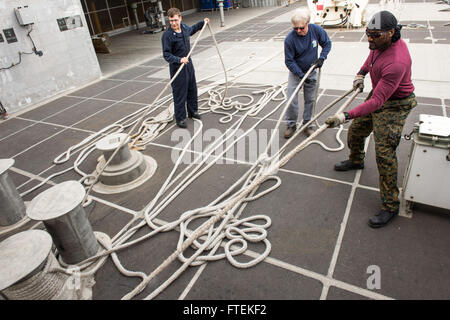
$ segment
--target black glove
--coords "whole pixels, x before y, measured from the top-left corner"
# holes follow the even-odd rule
[[[325,59],[319,58],[312,64],[315,64],[316,66],[316,68],[321,68],[323,66],[324,60]]]
[[[312,83],[312,80],[308,78],[306,78],[305,81],[305,83],[310,84]]]

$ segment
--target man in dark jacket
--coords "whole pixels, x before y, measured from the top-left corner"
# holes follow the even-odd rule
[[[309,24],[310,18],[310,13],[307,7],[303,7],[294,11],[291,20],[294,29],[287,35],[284,44],[285,60],[285,64],[289,71],[287,93],[288,100],[289,99],[304,76],[314,63],[318,69],[322,67],[323,63],[331,49],[331,42],[325,30],[318,25],[313,24]],[[313,70],[303,84],[304,94],[303,125],[311,120],[315,95],[317,89],[318,71]],[[286,112],[285,118],[286,122],[286,130],[284,136],[288,139],[295,133],[299,110],[297,95],[292,101]],[[314,131],[312,124],[305,130],[307,136],[311,135]],[[322,48],[318,58],[318,46]]]
[[[188,117],[193,118],[200,119],[201,117],[198,112],[198,104],[197,89],[195,73],[191,58],[188,59],[187,56],[190,50],[190,36],[202,29],[205,23],[209,23],[208,17],[192,26],[181,23],[182,19],[179,9],[172,8],[167,11],[170,27],[164,33],[162,37],[163,58],[169,63],[170,71],[170,77],[172,78],[178,70],[181,64],[186,64],[171,85],[174,103],[174,112],[177,126],[181,128],[188,128],[185,122],[186,116],[186,108],[187,106]]]

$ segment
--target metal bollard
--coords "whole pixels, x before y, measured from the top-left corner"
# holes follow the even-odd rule
[[[111,160],[109,164],[112,165],[118,165],[123,163],[127,161],[132,157],[131,152],[128,146],[128,142],[130,141],[130,137],[126,134],[122,133],[116,133],[107,136],[97,142],[96,147],[99,150],[103,152],[104,157],[105,161],[109,160],[112,155],[120,143],[124,143],[115,155]],[[126,140],[126,142],[123,141]]]
[[[0,159],[0,226],[9,226],[14,224],[21,220],[24,216],[25,218],[26,210],[25,205],[16,188],[12,180],[8,174],[8,169],[14,164],[15,160],[13,159]]]
[[[50,236],[47,232],[40,230],[30,230],[18,233],[8,238],[0,243],[0,291],[3,291],[11,286],[28,279],[42,270],[50,253],[52,245],[52,240]],[[7,299],[9,297],[4,293]]]
[[[82,202],[86,193],[84,187],[78,181],[66,181],[51,188],[41,193],[31,201],[26,211],[29,218],[38,221],[42,221],[53,239],[53,241],[59,252],[63,261],[68,264],[76,264],[96,254],[99,250],[99,246],[94,234],[90,223],[87,218],[84,210],[82,206]]]
[[[223,2],[225,0],[217,0],[218,4],[219,2],[219,6],[221,21],[221,27],[224,27],[225,25],[224,17]]]
[[[136,26],[136,30],[139,30],[139,20],[137,12],[137,2],[134,2],[130,4],[130,6],[133,12],[135,20]]]
[[[157,1],[158,11],[160,15],[160,20],[162,25],[162,29],[165,30],[167,29],[167,26],[165,21],[164,12],[163,8],[162,3],[161,1]]]
[[[108,165],[103,171],[99,178],[99,181],[106,185],[119,185],[129,183],[139,178],[146,171],[146,164],[143,155],[136,151],[131,152],[128,145],[130,138],[127,134],[121,133],[118,133],[109,135],[97,142],[96,146],[98,150],[103,151],[103,158],[97,166],[97,172],[100,172],[104,165],[110,158],[116,149],[121,143],[126,142],[120,148]]]
[[[118,193],[134,189],[149,180],[156,170],[157,164],[155,160],[151,157],[143,154],[136,150],[130,150],[128,144],[130,137],[124,133],[115,133],[106,136],[96,143],[96,148],[104,154],[98,159],[98,163],[95,170],[94,175],[99,175],[98,181],[93,187],[94,192],[110,194],[113,193]],[[109,163],[105,168],[105,165],[119,146],[121,146]]]

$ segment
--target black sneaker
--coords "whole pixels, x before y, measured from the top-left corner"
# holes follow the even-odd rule
[[[346,160],[335,164],[334,169],[334,170],[339,171],[345,171],[352,170],[363,169],[364,167],[364,163],[356,164],[354,163],[350,160]]]
[[[197,112],[193,114],[191,114],[190,113],[189,118],[193,118],[201,120],[199,119],[201,119],[201,115]]]
[[[177,121],[177,126],[181,128],[187,128],[187,126],[185,122],[183,121],[185,120],[180,120],[182,121]]]
[[[377,228],[385,226],[390,220],[398,214],[398,210],[393,212],[392,211],[380,210],[377,214],[370,218],[368,222],[369,226],[373,228]]]

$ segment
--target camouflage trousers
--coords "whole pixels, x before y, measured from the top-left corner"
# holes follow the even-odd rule
[[[417,103],[414,93],[409,96],[409,97],[397,100],[388,100],[379,110],[375,111],[368,115],[353,120],[349,128],[347,142],[350,151],[350,155],[349,159],[355,163],[363,163],[365,155],[364,148],[365,140],[373,130],[374,135],[376,159],[379,175],[379,183],[380,195],[382,203],[381,210],[396,211],[399,209],[399,190],[397,186],[397,181],[398,165],[397,161],[396,150],[399,144],[404,123],[412,108],[416,107]],[[367,99],[371,97],[370,93]]]

